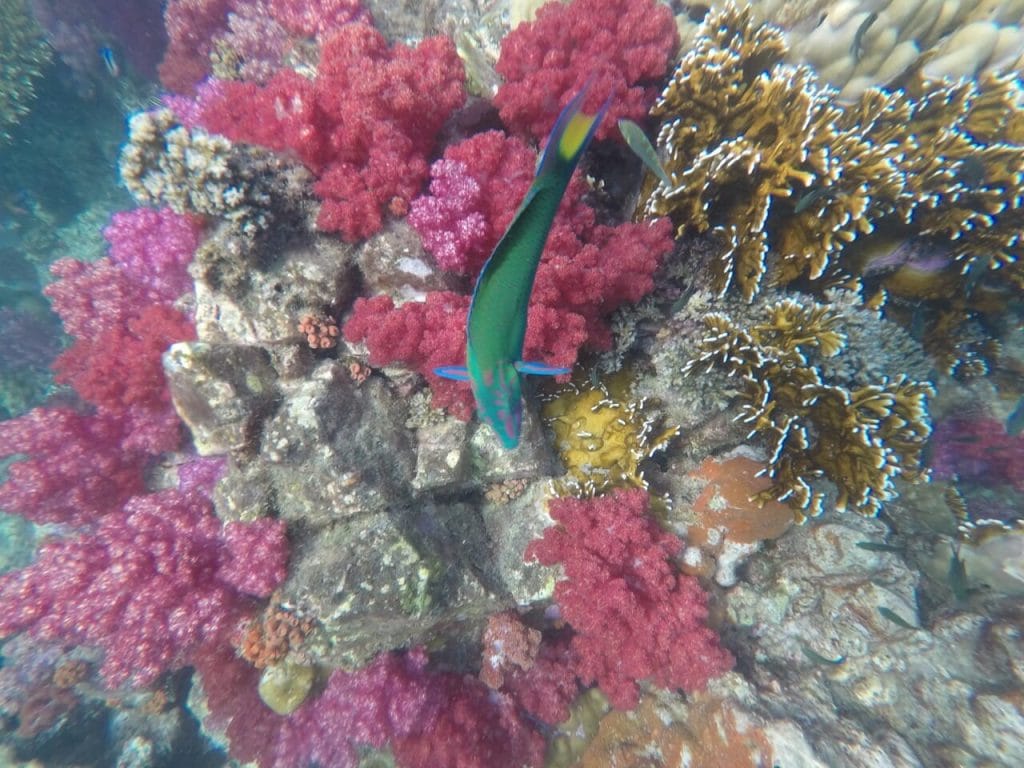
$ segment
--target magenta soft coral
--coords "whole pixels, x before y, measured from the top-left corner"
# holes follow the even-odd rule
[[[429,670],[427,655],[422,649],[381,654],[370,665],[352,672],[335,669],[323,689],[287,718],[275,715],[256,698],[257,671],[224,648],[206,647],[196,658],[207,694],[211,724],[226,729],[232,757],[267,768],[301,768],[312,765],[352,768],[359,763],[359,747],[390,745],[400,768],[518,768],[541,765],[544,745],[543,738],[530,727],[509,698],[489,690],[473,677]]]
[[[694,578],[678,574],[671,558],[681,549],[681,540],[663,531],[648,513],[649,498],[645,490],[618,490],[607,496],[590,499],[557,499],[548,508],[557,525],[546,530],[542,539],[530,543],[525,556],[547,565],[562,564],[566,577],[556,585],[554,596],[564,618],[574,629],[572,644],[577,674],[585,684],[596,683],[616,708],[631,709],[638,701],[637,681],[648,679],[663,687],[696,690],[732,666],[732,656],[719,646],[716,634],[706,626],[706,595]]]
[[[347,240],[359,240],[380,230],[386,212],[403,214],[428,174],[428,156],[442,123],[464,102],[463,69],[452,42],[446,38],[427,38],[414,49],[400,44],[390,48],[379,31],[362,22],[345,25],[323,42],[316,80],[310,82],[290,70],[279,73],[264,88],[250,83],[218,82],[202,91],[200,121],[209,129],[235,140],[263,145],[274,150],[291,150],[318,176],[314,189],[323,202],[316,222],[322,230],[340,232]]]
[[[496,68],[505,80],[494,100],[507,127],[540,139],[548,134],[560,110],[589,81],[591,85],[583,108],[593,114],[607,97],[611,99],[610,111],[596,133],[598,140],[616,135],[616,121],[621,118],[643,121],[679,42],[673,13],[666,4],[652,0],[576,0],[568,4],[550,2],[538,11],[536,21],[519,25],[504,38]]]
[[[0,619],[0,637],[28,630],[38,637],[98,647],[106,653],[101,671],[108,686],[149,685],[165,670],[186,662],[190,651],[222,634],[245,605],[245,596],[264,597],[284,578],[287,550],[283,525],[276,521],[261,521],[242,538],[249,546],[244,569],[239,567],[238,534],[215,518],[209,500],[196,492],[164,491],[131,497],[124,506],[122,515],[105,515],[94,532],[70,538],[52,538],[43,543],[33,565],[0,576],[0,601],[6,607]]]

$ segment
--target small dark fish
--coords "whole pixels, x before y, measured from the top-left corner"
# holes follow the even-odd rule
[[[969,590],[965,565],[963,560],[959,555],[959,546],[952,550],[948,571],[949,584],[954,597],[958,603],[962,603],[966,601],[969,595],[970,589]]]
[[[808,209],[814,202],[826,196],[830,196],[830,190],[826,187],[818,187],[804,194],[797,202],[794,211],[797,214],[801,213]]]
[[[964,292],[967,297],[971,296],[983,279],[990,272],[990,265],[983,259],[978,258],[971,261],[963,273],[964,277]]]
[[[925,335],[927,322],[927,309],[923,303],[918,303],[912,313],[909,331],[912,338],[918,341],[923,341]]]
[[[915,631],[917,631],[919,628],[911,624],[903,618],[890,609],[883,606],[878,606],[879,613],[885,618],[903,628]]]
[[[856,547],[867,551],[878,552],[899,553],[903,551],[903,548],[899,546],[881,543],[862,541],[855,544]]]
[[[805,644],[801,644],[801,649],[804,655],[813,662],[817,664],[836,665],[842,664],[845,660],[845,656],[839,656],[833,659],[828,658],[814,651]]]
[[[859,62],[863,51],[862,49],[863,37],[867,31],[878,18],[878,12],[871,12],[860,25],[856,31],[851,46],[851,53],[855,62]]]
[[[1019,436],[1024,429],[1024,397],[1022,397],[1015,408],[1007,418],[1005,424],[1005,428],[1007,435],[1014,437]]]
[[[987,170],[983,161],[979,158],[973,155],[969,155],[960,161],[956,174],[956,180],[968,188],[976,188],[981,186],[984,182],[987,176]]]
[[[664,184],[668,187],[673,187],[672,181],[658,159],[657,151],[651,143],[643,129],[636,123],[627,119],[619,119],[618,124],[619,130],[629,147],[652,173]]]
[[[119,77],[121,72],[114,50],[109,45],[104,45],[99,50],[99,54],[109,75],[114,78]]]

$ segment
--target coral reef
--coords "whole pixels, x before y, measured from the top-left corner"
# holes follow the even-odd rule
[[[723,292],[733,283],[749,301],[765,283],[783,285],[800,278],[835,283],[840,276],[868,270],[872,258],[863,253],[883,235],[899,240],[922,234],[939,246],[948,242],[945,261],[939,250],[924,281],[933,291],[916,289],[915,299],[970,292],[960,272],[1001,270],[990,277],[1019,283],[1016,234],[1021,220],[1020,186],[1024,156],[1020,130],[1021,86],[1015,75],[991,75],[950,85],[918,75],[903,92],[869,88],[849,106],[840,106],[809,69],[785,64],[786,44],[780,29],[753,24],[751,11],[729,8],[708,14],[693,50],[684,56],[670,84],[651,112],[663,122],[657,142],[673,182],[671,189],[648,178],[640,208],[646,215],[671,215],[679,231],[708,232],[719,244],[720,252],[714,268],[715,287]],[[881,285],[899,289],[898,273]]]
[[[406,652],[381,654],[373,663],[355,672],[334,670],[320,695],[307,701],[286,719],[270,713],[256,698],[253,672],[223,654],[211,654],[198,661],[209,709],[207,725],[225,729],[234,756],[270,768],[289,768],[313,763],[348,768],[358,765],[359,746],[381,747],[389,743],[398,764],[406,768],[429,768],[433,766],[462,766],[466,768],[540,766],[544,741],[529,728],[511,700],[496,694],[474,678],[430,670],[422,648]]]
[[[316,79],[310,81],[291,70],[281,70],[264,87],[248,82],[217,81],[204,87],[200,97],[200,123],[209,130],[229,138],[278,150],[291,150],[318,177],[313,189],[323,202],[316,222],[323,231],[340,232],[351,242],[379,232],[386,213],[403,216],[427,175],[427,158],[442,124],[464,101],[463,68],[450,40],[438,36],[423,41],[413,49],[400,44],[390,48],[382,34],[368,24],[354,23],[344,25],[323,43]],[[289,104],[288,110],[278,109],[278,104]]]
[[[568,4],[550,3],[538,11],[536,21],[521,23],[503,39],[496,69],[505,81],[493,98],[504,122],[511,130],[541,139],[549,133],[560,110],[588,81],[591,87],[582,109],[593,114],[605,99],[610,100],[609,112],[597,132],[597,140],[614,136],[617,119],[642,120],[654,94],[655,83],[663,76],[679,41],[669,8],[652,0],[577,0]]]
[[[33,565],[0,576],[0,592],[7,608],[0,626],[0,635],[29,631],[38,637],[100,648],[105,652],[101,673],[111,688],[127,683],[145,687],[169,668],[187,663],[188,655],[202,642],[216,642],[245,605],[244,595],[266,597],[284,576],[287,547],[282,525],[274,521],[222,525],[199,492],[164,491],[129,498],[120,514],[107,514],[91,534],[44,542]]]
[[[27,113],[34,96],[34,84],[40,77],[50,61],[52,54],[43,37],[42,32],[30,13],[26,0],[1,0],[0,5],[0,90],[0,146],[10,139],[9,129]]]
[[[824,305],[786,299],[765,307],[764,321],[749,328],[740,327],[724,314],[708,314],[704,320],[707,330],[696,357],[685,366],[684,371],[719,368],[742,380],[740,421],[750,426],[750,436],[761,433],[767,441],[770,458],[768,473],[774,484],[757,497],[791,502],[798,518],[821,513],[826,494],[809,483],[815,477],[825,477],[837,486],[837,509],[851,507],[867,516],[877,514],[883,502],[895,497],[894,480],[898,477],[913,479],[919,477],[921,452],[931,430],[927,412],[927,397],[933,386],[900,377],[880,383],[849,388],[826,382],[807,356],[811,350],[826,359],[840,354],[846,339],[837,328],[839,316]]]
[[[593,496],[615,487],[648,488],[641,465],[666,447],[678,433],[678,428],[656,429],[657,419],[650,413],[643,399],[634,400],[631,395],[628,375],[621,372],[596,385],[570,383],[547,396],[542,409],[542,418],[548,428],[554,433],[555,447],[566,469],[566,476],[558,481],[561,491],[573,496]]]
[[[563,617],[573,627],[572,650],[577,659],[575,671],[585,684],[597,684],[616,708],[631,709],[638,702],[637,682],[650,677],[658,686],[696,690],[732,666],[732,656],[718,646],[715,633],[703,624],[707,616],[706,596],[694,578],[677,574],[671,560],[681,547],[679,539],[663,532],[647,514],[648,496],[644,490],[618,490],[592,500],[560,499],[550,502],[549,511],[558,526],[547,529],[542,539],[527,546],[526,559],[537,558],[543,565],[563,564],[566,577],[556,585],[554,596]]]
[[[1008,612],[959,608],[925,613],[919,605],[920,575],[895,551],[865,549],[864,544],[886,542],[889,530],[880,520],[830,514],[828,518],[791,531],[749,566],[747,579],[724,597],[728,616],[745,634],[744,648],[736,654],[754,664],[749,679],[757,691],[755,697],[735,687],[730,695],[759,718],[773,719],[781,713],[806,713],[800,729],[809,743],[807,764],[851,768],[876,761],[903,764],[1007,763],[1007,756],[1021,754],[1020,711],[1012,704],[1021,683],[1020,667],[1013,662],[1021,653],[1019,605],[1004,604]],[[920,706],[921,694],[946,706]],[[891,621],[881,607],[904,620],[904,625]],[[778,727],[770,729],[773,742],[780,736]]]

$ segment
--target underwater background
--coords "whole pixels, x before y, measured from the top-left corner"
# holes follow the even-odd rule
[[[625,0],[0,0],[0,766],[365,768],[1024,766],[1024,113],[1024,0],[816,0],[695,3]],[[467,321],[479,275],[500,243],[547,236],[527,307],[522,373],[568,369],[570,374],[522,377],[521,433],[508,449],[477,410],[480,388],[435,373],[466,362]],[[524,231],[524,210],[545,178],[539,159],[560,113],[580,93],[579,115],[601,117],[548,231]]]

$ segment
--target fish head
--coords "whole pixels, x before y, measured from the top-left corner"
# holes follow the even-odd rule
[[[471,382],[478,408],[479,418],[494,429],[505,448],[515,448],[519,443],[522,420],[522,401],[520,375],[512,362],[500,361],[494,365],[480,370],[477,376],[471,376]]]

